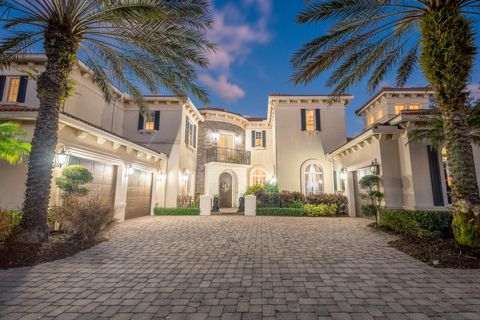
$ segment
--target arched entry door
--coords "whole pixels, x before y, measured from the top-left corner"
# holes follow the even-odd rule
[[[220,175],[219,182],[219,204],[221,208],[231,208],[232,206],[232,176],[228,173],[223,173]]]

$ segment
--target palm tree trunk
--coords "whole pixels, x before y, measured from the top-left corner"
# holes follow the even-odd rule
[[[461,244],[473,247],[480,247],[480,224],[475,215],[480,202],[471,141],[467,121],[466,103],[467,99],[466,87],[472,68],[475,50],[471,25],[461,14],[454,5],[429,13],[423,21],[421,25],[423,49],[421,58],[422,70],[433,87],[435,100],[442,113],[446,146],[448,154],[448,161],[452,182],[452,195],[454,203],[454,209],[453,230],[456,241]]]
[[[53,25],[48,27],[45,33],[45,42],[44,46],[47,57],[46,69],[40,76],[37,83],[37,96],[40,102],[32,143],[32,149],[29,157],[27,183],[23,211],[23,218],[20,232],[15,240],[26,243],[38,243],[48,239],[49,228],[47,219],[52,177],[53,162],[56,147],[60,104],[65,94],[69,76],[75,62],[79,41],[71,36],[68,26]]]

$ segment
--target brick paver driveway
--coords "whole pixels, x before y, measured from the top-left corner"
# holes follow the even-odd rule
[[[112,231],[112,239],[73,257],[33,267],[0,271],[0,319],[35,319],[39,318],[84,319],[114,318],[119,319],[311,319],[323,318],[344,319],[480,319],[480,275],[478,271],[434,269],[388,246],[389,237],[365,227],[368,221],[360,219],[313,218],[239,217],[148,217],[122,223]]]

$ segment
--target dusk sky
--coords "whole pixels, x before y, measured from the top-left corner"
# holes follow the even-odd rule
[[[219,45],[219,51],[210,57],[210,69],[206,72],[201,72],[199,78],[203,86],[208,89],[210,96],[210,106],[229,109],[240,114],[266,116],[268,96],[273,93],[296,94],[328,94],[332,90],[325,86],[327,76],[322,76],[305,87],[292,85],[289,79],[292,73],[289,61],[293,53],[306,42],[322,34],[324,30],[322,24],[310,25],[297,25],[294,18],[306,4],[304,0],[213,0],[213,9],[215,28],[211,33],[210,38]],[[354,95],[355,99],[347,106],[347,134],[353,136],[362,130],[362,120],[354,114],[355,110],[368,100],[376,92],[368,92],[367,87],[364,83],[353,87],[347,92]],[[409,81],[407,86],[421,86],[427,84],[418,71]],[[394,86],[394,74],[390,75],[381,86]],[[477,72],[471,82],[475,84],[480,80]],[[200,102],[194,101],[198,107],[202,106]]]

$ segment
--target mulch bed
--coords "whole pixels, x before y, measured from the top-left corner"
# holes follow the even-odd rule
[[[391,234],[397,235],[399,239],[389,242],[389,245],[431,266],[438,268],[473,269],[480,269],[480,249],[471,249],[457,244],[454,239],[428,238],[420,238],[395,232],[385,227],[379,226],[374,223],[369,226],[375,229]]]
[[[105,238],[101,237],[95,240],[87,242],[81,242],[75,241],[68,237],[65,233],[59,232],[51,232],[48,241],[39,245],[28,245],[16,243],[8,243],[0,247],[0,268],[11,268],[16,267],[31,266],[46,262],[64,258],[72,256],[81,251],[91,247],[106,240]]]

